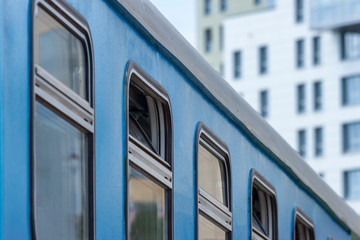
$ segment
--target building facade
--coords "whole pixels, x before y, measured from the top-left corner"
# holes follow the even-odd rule
[[[264,10],[273,7],[273,0],[240,0],[242,1],[234,0],[197,0],[197,47],[199,51],[212,66],[223,75],[224,69],[223,59],[224,41],[223,20],[227,17],[236,16],[240,14],[245,14],[254,11]]]
[[[224,51],[225,79],[285,138],[340,196],[344,198],[360,214],[360,13],[360,0],[334,0],[330,1],[312,0],[277,0],[274,8],[249,14],[228,17],[222,22],[224,30]]]

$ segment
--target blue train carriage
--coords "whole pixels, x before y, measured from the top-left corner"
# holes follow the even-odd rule
[[[360,217],[344,203],[270,126],[224,81],[147,0],[95,0],[89,1],[69,0],[65,2],[58,0],[2,0],[0,7],[0,239],[8,240],[45,239],[200,239],[334,239],[338,240],[355,239],[360,235]]]

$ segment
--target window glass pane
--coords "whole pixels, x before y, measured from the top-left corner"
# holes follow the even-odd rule
[[[87,87],[88,83],[86,79],[86,65],[84,48],[82,42],[63,26],[41,8],[38,8],[38,14],[36,19],[35,28],[36,43],[35,46],[35,62],[56,78],[83,98],[88,100]]]
[[[204,217],[200,214],[199,215],[199,240],[225,240],[226,238],[226,233],[220,228]]]
[[[253,213],[252,220],[253,227],[254,227],[259,231],[266,236],[270,235],[269,234],[269,224],[268,207],[266,194],[262,191],[261,191],[254,187],[253,189],[252,198],[252,208]]]
[[[198,164],[199,174],[199,187],[200,187],[210,194],[215,198],[222,203],[226,205],[226,188],[225,167],[223,161],[214,156],[210,151],[200,144],[199,145],[198,154],[199,154],[198,158],[199,160]]]
[[[233,53],[233,57],[234,73],[234,78],[240,78],[241,76],[241,52],[239,51],[237,51]]]
[[[360,170],[355,170],[351,171],[345,172],[345,198],[350,199],[360,199]]]
[[[351,105],[360,104],[360,76],[353,76],[349,77],[343,78],[342,86],[343,100],[343,105]]]
[[[357,123],[345,124],[343,127],[343,138],[344,152],[356,152],[360,151],[360,122],[355,122]]]
[[[301,130],[299,131],[298,132],[298,151],[300,155],[300,156],[305,157],[306,153],[306,132],[305,130]]]
[[[129,99],[129,132],[131,136],[132,136],[159,155],[160,149],[160,139],[159,116],[157,106],[155,101],[152,97],[147,95],[132,84],[130,84]]]
[[[166,194],[165,190],[135,169],[130,166],[129,191],[129,228],[128,230],[130,239],[135,240],[167,240],[167,229],[166,220],[167,216],[166,211],[165,200]]]
[[[71,240],[88,239],[88,224],[89,220],[88,211],[88,175],[87,170],[88,166],[87,162],[88,158],[88,136],[39,103],[36,103],[36,133],[35,148],[36,154],[34,166],[35,166],[35,203],[36,225],[38,239]]]

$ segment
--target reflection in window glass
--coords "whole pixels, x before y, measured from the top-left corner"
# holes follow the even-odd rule
[[[76,128],[42,105],[37,102],[36,109],[36,130],[35,134],[36,138],[35,142],[36,146],[35,169],[35,201],[36,226],[38,239],[69,240],[73,240],[88,239],[88,224],[89,220],[88,211],[88,177],[87,173],[88,145],[88,139],[87,135]]]
[[[266,194],[262,191],[258,191],[257,188],[253,188],[252,204],[253,208],[252,210],[253,212],[252,221],[253,227],[254,227],[259,231],[266,236],[270,235],[269,234],[269,223],[268,208],[267,199]]]
[[[346,199],[357,200],[355,199],[360,199],[360,170],[358,169],[355,170],[347,171],[344,173],[345,180],[344,182],[345,184],[344,189],[345,191],[344,196]]]
[[[295,226],[295,240],[312,240],[314,239],[313,235],[314,236],[312,229],[309,228],[302,223],[301,222],[297,222]]]
[[[138,88],[131,84],[129,94],[129,122],[130,120],[129,129],[129,134],[135,138],[154,152],[160,155],[159,152],[160,152],[159,121],[158,117],[159,115],[156,103],[153,97],[147,96],[142,92]]]
[[[36,38],[35,51],[35,62],[56,78],[83,98],[88,100],[86,74],[85,52],[81,41],[68,30],[41,8],[38,8],[38,14],[36,18],[35,33]]]
[[[220,228],[208,220],[200,214],[199,215],[199,240],[225,240],[226,238],[226,233]]]
[[[129,192],[129,235],[131,240],[166,240],[167,238],[166,212],[165,205],[165,190],[152,181],[134,168],[130,167]]]
[[[203,146],[199,144],[198,154],[199,154],[198,158],[199,160],[198,164],[199,174],[199,186],[222,203],[226,205],[226,191],[225,172],[224,163]]]

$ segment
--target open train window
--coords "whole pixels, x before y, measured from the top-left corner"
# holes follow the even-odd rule
[[[66,239],[71,240],[86,239],[94,239],[95,220],[94,191],[94,114],[92,85],[93,87],[93,64],[92,47],[90,31],[85,19],[63,1],[47,0],[34,1],[33,28],[33,58],[32,79],[33,87],[32,116],[32,130],[31,188],[32,204],[31,212],[33,224],[32,234],[34,239],[40,240],[47,239]]]
[[[312,221],[300,208],[296,207],[295,206],[294,212],[294,216],[293,235],[293,240],[315,240],[314,225]]]
[[[172,239],[172,191],[173,187],[172,166],[172,127],[171,108],[168,95],[165,90],[148,75],[134,63],[129,62],[127,72],[127,82],[128,90],[127,95],[128,149],[128,177],[127,190],[128,194],[127,205],[127,239],[135,240],[150,239],[165,240]]]
[[[199,123],[197,134],[196,150],[197,180],[197,220],[198,224],[197,233],[197,239],[200,240],[212,239],[221,240],[227,240],[231,239],[232,227],[231,196],[230,166],[229,157],[229,152],[225,144],[220,140],[203,124]]]
[[[277,209],[275,188],[264,178],[255,170],[253,168],[251,171],[250,199],[251,229],[251,239],[258,240],[278,240],[277,223]]]

